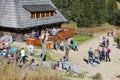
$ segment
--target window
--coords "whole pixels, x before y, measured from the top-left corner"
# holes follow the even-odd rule
[[[46,12],[46,17],[49,17],[49,12]]]
[[[36,18],[36,17],[35,13],[31,13],[31,18]]]
[[[40,12],[36,13],[36,18],[40,18],[40,13],[38,13]]]
[[[40,5],[23,5],[24,9],[28,10],[30,12],[31,16],[31,18],[40,18],[54,16],[55,14],[56,7],[55,9],[52,5],[48,4],[42,4]]]
[[[54,16],[54,12],[51,12],[51,16]]]
[[[55,12],[53,11],[49,12],[32,12],[31,14],[31,18],[40,18],[53,16],[55,15]]]
[[[44,17],[45,15],[45,13],[43,11],[41,14],[41,17]]]

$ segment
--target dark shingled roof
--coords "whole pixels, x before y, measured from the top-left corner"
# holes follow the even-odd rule
[[[0,0],[0,27],[14,28],[16,29],[21,28],[23,29],[33,27],[45,25],[48,25],[53,24],[66,22],[67,20],[57,9],[54,5],[51,0]],[[47,6],[48,11],[49,10],[53,9],[51,10],[55,10],[56,14],[54,16],[48,17],[39,18],[33,19],[32,20],[31,15],[29,11],[22,6],[29,5],[34,5],[34,9],[36,6],[37,5],[44,5],[41,7],[46,6],[46,4],[50,4],[48,5],[52,6],[48,9],[49,6]],[[30,8],[31,11],[33,11],[33,7],[32,9]],[[43,7],[42,10],[46,10],[46,8],[43,9]],[[37,11],[37,9],[34,10]]]
[[[41,5],[23,5],[23,7],[27,10],[31,12],[37,12],[50,11],[55,11],[56,9],[52,6],[48,4],[43,4]]]

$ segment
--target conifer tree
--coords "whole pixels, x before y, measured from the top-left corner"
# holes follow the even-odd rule
[[[82,11],[78,14],[79,16],[77,21],[77,25],[81,27],[87,27],[91,26],[93,21],[93,18],[92,13],[93,15],[92,8],[92,4],[91,0],[81,0],[79,5],[80,5],[79,9],[82,9],[79,11]]]
[[[108,13],[107,16],[108,14],[108,19],[111,19],[114,15],[115,17],[115,15],[117,11],[117,7],[116,0],[106,0],[107,2],[106,1]]]
[[[117,13],[116,14],[117,10],[117,7],[116,0],[52,0],[53,2],[62,14],[69,20],[71,20],[77,22],[77,25],[80,27],[88,27],[101,25],[105,23],[106,22],[111,22],[115,24],[116,22],[116,20],[112,19],[116,17]]]

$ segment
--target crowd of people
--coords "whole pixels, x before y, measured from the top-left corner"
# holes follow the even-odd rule
[[[21,49],[17,47],[13,46],[11,47],[9,43],[6,41],[2,40],[0,43],[0,56],[1,60],[3,58],[7,60],[8,60],[9,65],[11,63],[13,63],[16,62],[14,63],[19,64],[20,69],[21,68],[23,68],[23,65],[29,64],[29,67],[35,64],[35,59],[33,59],[29,61],[28,58],[29,56],[33,56],[34,54],[34,50],[33,52],[34,46],[32,45],[28,45],[27,47],[28,51],[28,55],[26,55],[26,53],[25,48],[21,48]],[[64,69],[68,68],[69,64],[66,68],[65,67],[68,63],[68,59],[69,51],[70,48],[75,51],[78,51],[77,44],[75,41],[71,40],[70,44],[66,49],[66,45],[64,44],[67,44],[63,41],[60,42],[60,45],[57,40],[54,42],[54,48],[56,51],[59,47],[61,51],[65,51],[65,56],[63,58],[64,60],[63,61],[65,64],[64,65]],[[41,32],[41,36],[39,32],[40,31],[35,31],[29,34],[25,34],[24,39],[29,38],[33,38],[33,37],[45,39],[46,37],[46,33],[48,37],[51,36],[53,37],[59,32],[63,30],[60,28],[50,28],[52,29],[47,29]],[[46,61],[45,58],[45,57],[41,60],[45,62]],[[59,45],[60,47],[57,46]],[[60,67],[60,62],[59,65]]]
[[[112,31],[108,31],[107,34],[109,36],[113,36],[114,34],[114,32]]]
[[[9,43],[11,43],[15,41],[16,40],[15,37],[16,35],[14,33],[6,32],[0,32],[0,43],[4,41],[5,41]]]
[[[23,65],[27,63],[29,67],[26,67],[34,71],[38,70],[37,69],[37,62],[36,64],[35,59],[31,59],[28,63],[27,57],[28,59],[28,57],[25,52],[25,49],[23,48],[20,49],[14,46],[12,47],[8,46],[10,45],[5,41],[4,40],[0,42],[0,44],[3,46],[0,49],[0,58],[4,58],[9,60],[8,63],[12,63],[14,62],[18,63],[20,68],[23,68]],[[94,51],[92,47],[89,48],[88,53],[88,58],[83,60],[87,62],[87,63],[91,63],[91,64],[95,63],[99,64],[103,61],[110,62],[111,60],[110,56],[111,50],[109,47],[110,42],[109,39],[104,36],[103,37],[101,44],[100,42],[100,47],[97,47]],[[65,49],[65,55],[63,56],[63,60],[61,59],[54,65],[53,69],[59,69],[57,70],[61,69],[60,70],[64,69],[66,70],[70,70],[70,65],[68,61],[69,60],[68,56],[69,58],[69,50],[72,49],[74,51],[78,51],[77,44],[78,43],[73,40],[71,40],[69,46],[67,44],[67,47],[64,41],[61,41],[60,43],[60,47],[59,47],[61,51],[64,51]],[[38,31],[36,32],[35,33],[35,37],[39,38],[43,37],[43,39],[45,38],[46,34],[51,35],[49,36],[53,36],[57,34],[57,32],[62,31],[62,29],[57,28],[59,29],[52,28],[54,29],[47,29],[47,30],[42,32],[41,37],[40,36]],[[33,48],[34,50],[34,46],[32,45],[28,45],[27,48],[28,48],[28,52],[29,56],[30,56],[34,55]],[[54,49],[57,50],[58,48],[58,44],[59,44],[57,40],[55,41],[54,42]],[[45,57],[43,57],[42,61],[45,62],[46,60],[46,56],[48,55],[45,55]],[[109,36],[110,34],[113,35],[113,32],[111,32],[107,35]]]
[[[9,61],[6,62],[9,64],[13,64],[15,62],[17,66],[18,64],[20,69],[22,69],[24,66],[25,64],[26,69],[30,69],[34,71],[38,70],[37,69],[38,64],[35,62],[35,59],[28,60],[29,56],[33,56],[34,55],[34,51],[32,50],[34,50],[34,46],[32,45],[28,45],[26,49],[28,49],[28,53],[26,53],[25,48],[21,48],[21,49],[15,46],[12,46],[12,47],[8,44],[6,43],[8,42],[3,41],[1,44],[5,46],[1,48],[0,51],[0,57],[1,59],[5,59]],[[70,66],[68,60],[69,52],[70,48],[68,45],[67,47],[63,46],[64,42],[62,42],[60,48],[61,46],[61,50],[64,50],[65,48],[65,55],[63,56],[63,60],[58,61],[54,66],[53,69],[56,69],[54,70],[58,69],[63,70],[61,69],[65,70],[69,70]],[[40,55],[44,56],[43,55],[45,55],[45,56],[44,57],[41,57],[41,59],[43,63],[46,62],[46,57],[48,55],[46,55],[43,52],[43,54]]]
[[[52,27],[54,28],[48,28],[47,30],[47,28],[43,30],[42,29],[40,33],[39,30],[33,30],[32,32],[24,34],[24,35],[23,39],[26,40],[28,38],[36,38],[45,39],[46,35],[48,37],[53,37],[59,32],[63,31],[62,28],[56,28]]]
[[[70,48],[74,51],[78,51],[77,45],[78,47],[76,40],[75,42],[72,38],[72,40],[69,41],[71,42],[61,41],[60,43],[60,47],[59,47],[61,51],[64,51],[65,50],[65,46],[68,45],[69,47]],[[58,46],[59,44],[57,40],[55,41],[54,42],[54,49],[57,50],[58,48]]]
[[[102,44],[101,42],[100,45],[102,47],[108,47],[109,45],[109,38],[107,38],[103,36]]]
[[[6,64],[11,64],[16,63],[14,64],[19,65],[20,69],[22,69],[24,65],[28,64],[29,68],[30,69],[34,71],[37,69],[37,62],[36,64],[34,59],[28,60],[28,55],[26,55],[26,52],[24,48],[21,48],[21,49],[17,47],[13,46],[12,47],[5,41],[1,41],[0,45],[3,47],[0,47],[0,59],[4,60],[8,63]],[[28,46],[28,51],[29,55],[33,55],[33,46]]]
[[[97,47],[94,51],[92,47],[89,48],[88,53],[88,59],[86,60],[85,58],[84,61],[86,61],[87,63],[91,63],[91,64],[95,63],[99,64],[103,61],[110,62],[111,60],[110,56],[111,50],[109,47],[109,42],[110,44],[109,38],[107,38],[103,36],[103,39],[101,45],[100,43],[100,47]],[[100,50],[100,48],[101,48],[101,49]]]
[[[76,64],[70,64],[69,59],[69,51],[71,47],[67,46],[65,48],[65,54],[62,58],[61,57],[59,61],[56,61],[58,62],[54,64],[53,67],[54,70],[65,70],[66,72],[64,73],[68,74],[66,73],[71,73],[77,75],[78,75],[82,72]]]

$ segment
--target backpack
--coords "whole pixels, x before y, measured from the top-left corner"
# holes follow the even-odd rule
[[[110,47],[108,50],[108,53],[112,52],[111,51]]]
[[[90,51],[88,52],[89,56],[92,56],[94,54],[92,53],[94,52]]]

